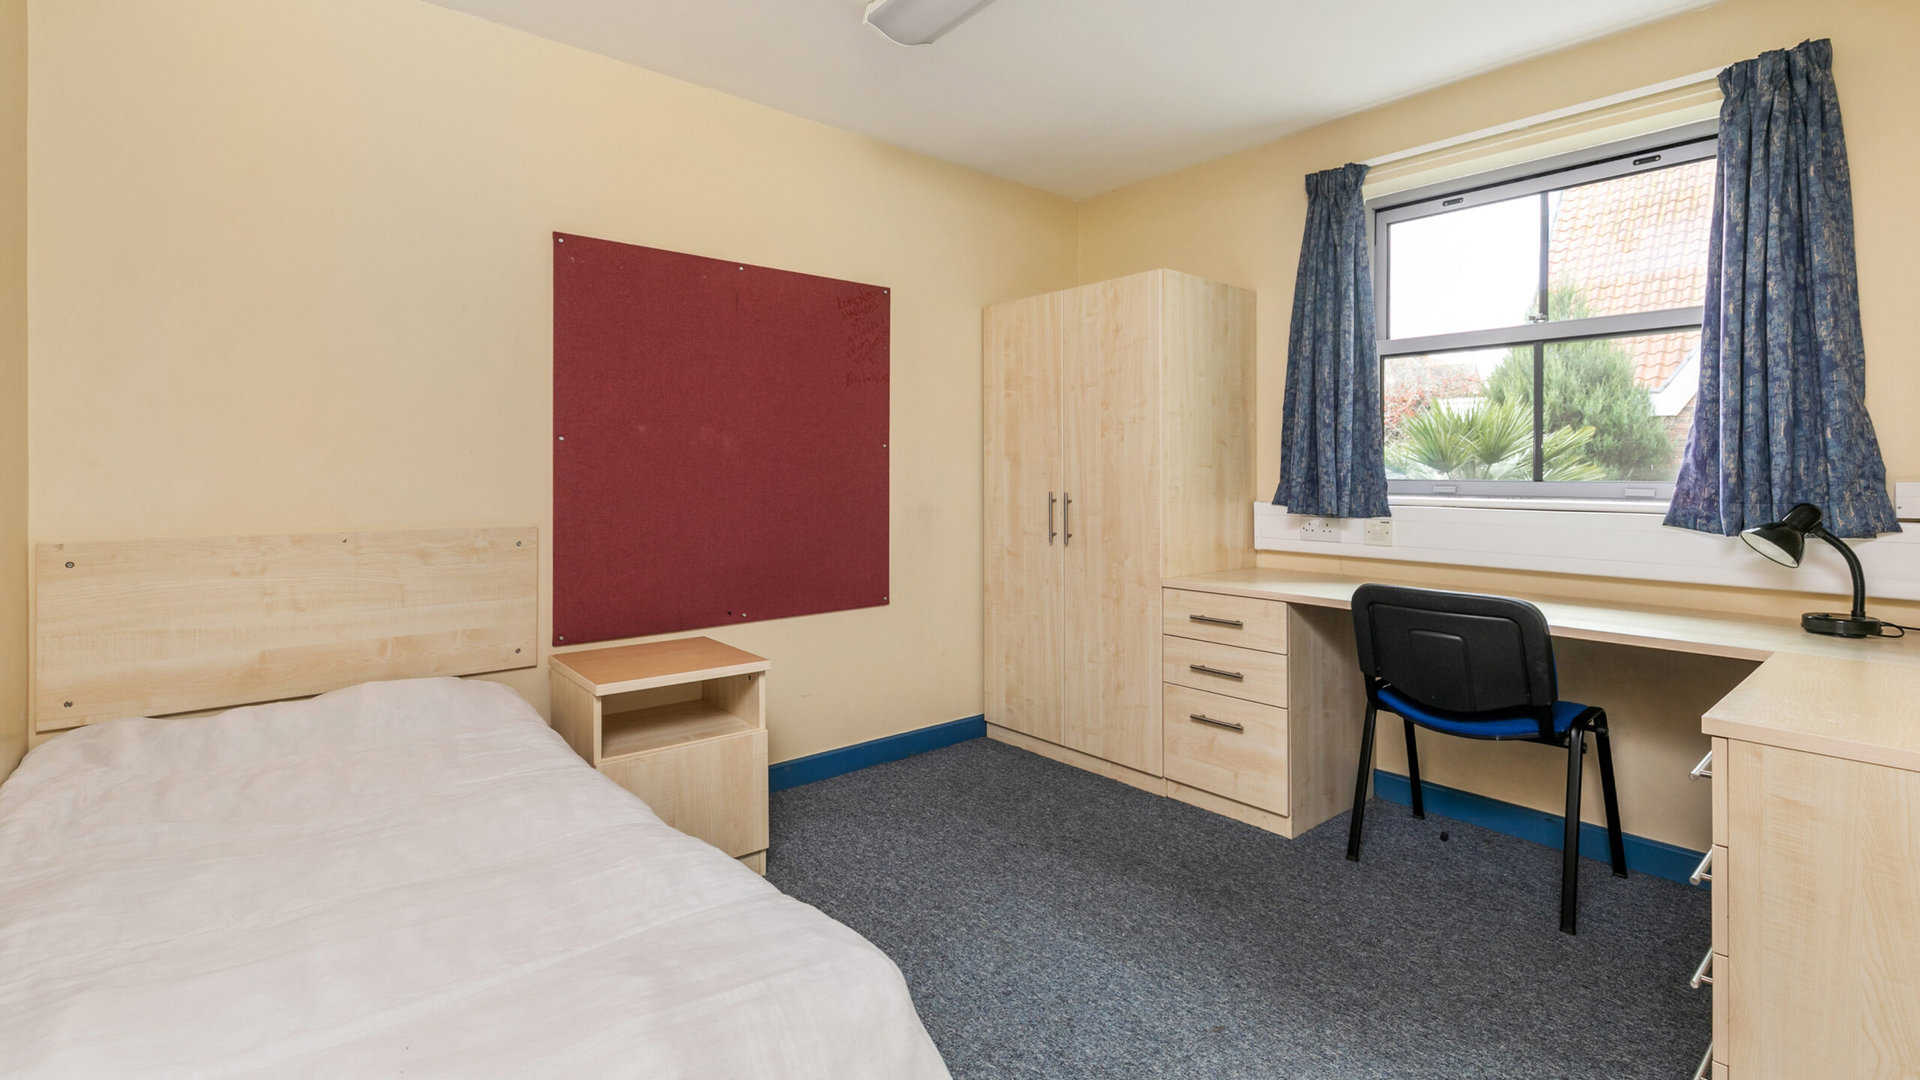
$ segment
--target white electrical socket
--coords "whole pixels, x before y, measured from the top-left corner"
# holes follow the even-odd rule
[[[1899,482],[1894,484],[1896,515],[1900,520],[1913,520],[1920,519],[1920,483],[1912,482]]]
[[[1302,540],[1325,542],[1334,542],[1340,539],[1338,526],[1328,519],[1314,517],[1305,519],[1302,524],[1300,533]]]
[[[1390,518],[1375,518],[1366,520],[1364,528],[1364,541],[1367,545],[1378,546],[1393,546],[1392,522]]]

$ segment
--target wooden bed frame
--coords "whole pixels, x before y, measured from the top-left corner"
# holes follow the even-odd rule
[[[305,696],[371,680],[494,672],[537,664],[538,530],[531,527],[311,534],[36,545],[35,552],[29,743],[88,723],[118,717],[165,715]]]

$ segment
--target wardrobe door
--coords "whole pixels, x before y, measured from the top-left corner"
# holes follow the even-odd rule
[[[1062,744],[1153,775],[1161,774],[1160,596],[1159,345],[1161,273],[1152,272],[1076,289],[1065,294],[1062,433],[1066,467],[1063,498],[1066,622],[1061,725]]]
[[[984,414],[985,704],[987,721],[1055,743],[1061,739],[1060,684],[1063,648],[1061,506],[1061,296],[1057,293],[996,305],[986,310],[983,327]]]

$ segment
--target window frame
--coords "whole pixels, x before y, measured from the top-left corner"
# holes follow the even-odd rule
[[[1714,158],[1717,154],[1718,122],[1709,120],[1497,170],[1378,197],[1366,202],[1378,331],[1379,391],[1384,411],[1387,359],[1394,357],[1520,346],[1535,348],[1535,475],[1539,475],[1544,400],[1539,388],[1545,346],[1556,343],[1637,335],[1699,331],[1704,317],[1704,305],[1553,321],[1533,321],[1517,325],[1396,339],[1391,336],[1389,228],[1392,224]],[[1389,496],[1451,496],[1508,499],[1586,499],[1669,503],[1675,485],[1670,481],[1425,480],[1388,478]],[[1543,243],[1541,255],[1543,281],[1548,253]]]

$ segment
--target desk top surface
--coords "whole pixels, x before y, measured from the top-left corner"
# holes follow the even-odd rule
[[[1705,613],[1669,608],[1601,604],[1590,601],[1528,595],[1516,597],[1538,605],[1557,637],[1763,662],[1760,669],[1704,714],[1705,733],[1920,771],[1920,722],[1911,703],[1920,702],[1920,639],[1851,640],[1808,634],[1791,618]],[[1348,608],[1353,590],[1368,579],[1254,568],[1168,579],[1167,587],[1342,609]]]

